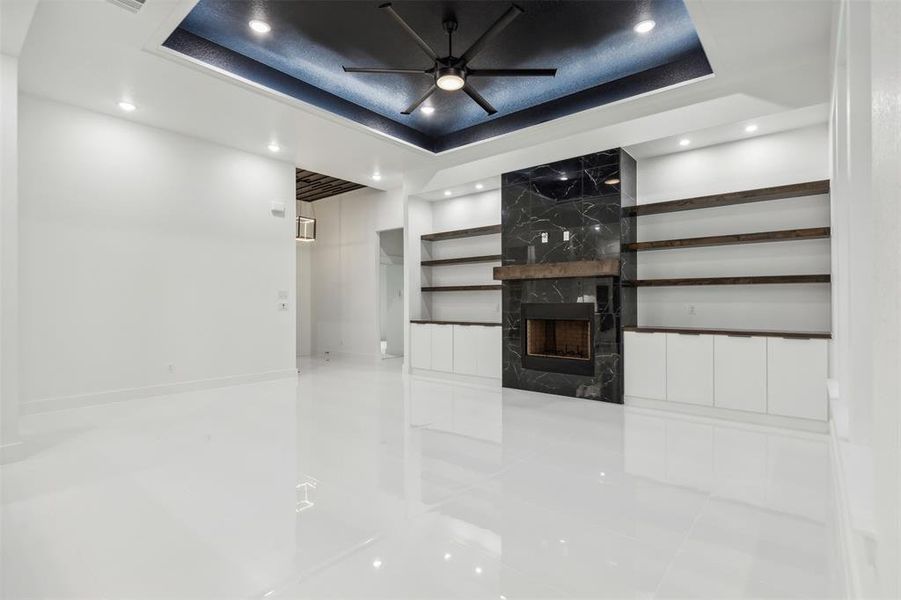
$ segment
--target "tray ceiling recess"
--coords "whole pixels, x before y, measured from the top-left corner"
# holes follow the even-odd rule
[[[310,202],[326,198],[366,187],[360,184],[301,169],[296,169],[296,200]]]
[[[491,138],[598,106],[711,75],[712,71],[683,0],[560,1],[530,0],[438,1],[300,0],[289,2],[270,0],[200,0],[164,43],[165,47],[400,140],[436,153]]]

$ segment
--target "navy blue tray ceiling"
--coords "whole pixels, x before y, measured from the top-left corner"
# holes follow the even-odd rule
[[[423,104],[435,109],[429,114],[421,108],[406,116],[400,112],[429,89],[435,77],[422,74],[346,74],[341,66],[429,69],[434,63],[377,1],[275,1],[201,0],[163,45],[176,51],[436,153],[713,73],[682,0],[517,1],[524,12],[508,24],[471,63],[470,68],[557,68],[556,77],[471,77],[467,81],[498,110],[491,116],[463,92],[439,90]],[[459,24],[453,36],[454,56],[458,56],[512,6],[508,1],[399,1],[392,2],[392,7],[440,57],[447,54],[447,37],[441,22],[452,18]],[[657,25],[649,33],[634,32],[635,23],[651,18]],[[247,25],[252,19],[266,22],[272,31],[258,34]]]

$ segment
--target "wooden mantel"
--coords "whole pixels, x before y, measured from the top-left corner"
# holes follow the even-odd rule
[[[527,280],[619,276],[620,264],[619,259],[606,259],[550,263],[524,264],[495,267],[493,271],[493,279],[498,280]]]

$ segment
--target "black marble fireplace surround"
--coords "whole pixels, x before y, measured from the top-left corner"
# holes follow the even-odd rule
[[[636,289],[628,284],[636,278],[635,252],[621,252],[622,244],[635,241],[635,219],[622,217],[622,207],[634,206],[636,194],[636,161],[620,148],[507,173],[502,176],[502,265],[554,263],[612,258],[620,258],[619,277],[601,277],[513,280],[503,281],[503,386],[508,387],[620,403],[623,399],[622,327],[637,325]],[[544,351],[541,356],[529,356],[527,319],[549,319],[590,320],[590,356],[588,361]]]

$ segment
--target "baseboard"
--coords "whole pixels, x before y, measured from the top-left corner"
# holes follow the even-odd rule
[[[24,450],[23,442],[19,441],[0,445],[0,465],[11,463],[19,460],[23,458]]]
[[[823,434],[828,433],[828,422],[758,413],[715,407],[688,404],[636,397],[625,396],[625,405],[680,413],[718,419],[724,419],[744,423],[772,427],[776,427]]]
[[[20,415],[27,415],[43,413],[151,397],[235,385],[246,384],[297,376],[296,368],[265,372],[157,385],[84,394],[37,399],[23,402],[20,406]]]
[[[830,420],[830,448],[832,463],[833,494],[835,499],[835,523],[838,539],[841,564],[846,598],[862,598],[862,580],[854,550],[854,534],[847,481],[841,455],[839,431],[835,420]]]

